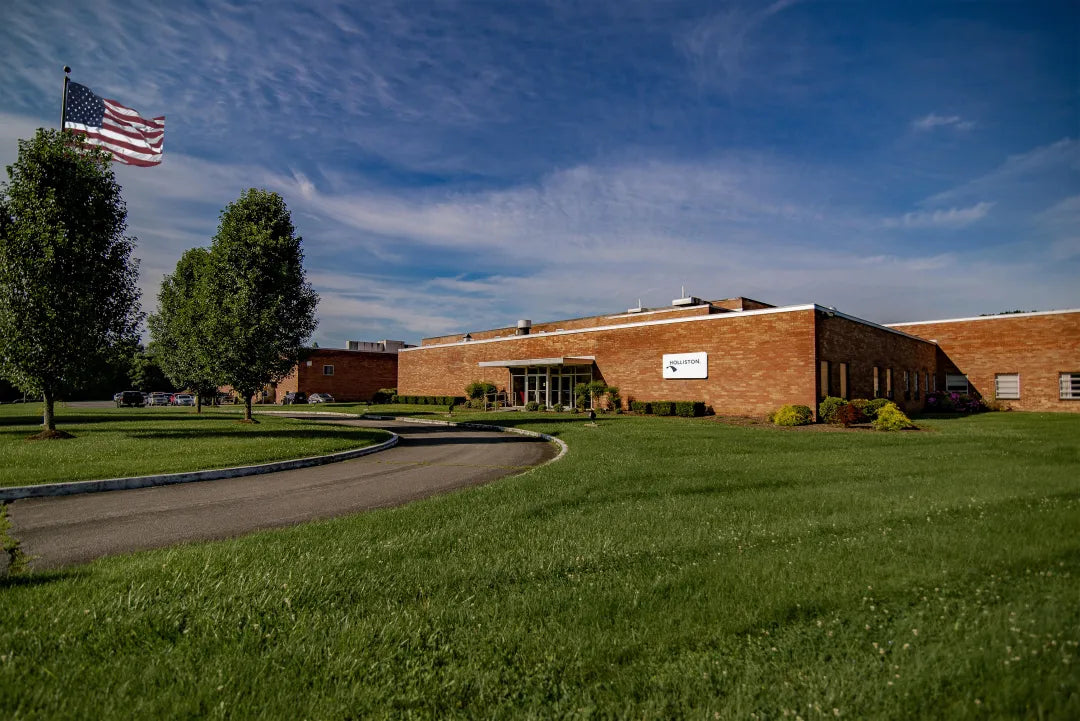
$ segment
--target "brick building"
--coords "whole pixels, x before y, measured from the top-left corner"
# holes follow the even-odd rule
[[[844,397],[889,397],[903,402],[910,411],[922,409],[927,390],[940,386],[938,348],[934,343],[900,329],[887,327],[816,305],[776,307],[744,297],[709,301],[683,297],[664,309],[633,308],[624,313],[537,324],[520,320],[516,326],[466,334],[424,339],[420,347],[405,349],[398,356],[398,393],[409,395],[459,395],[470,381],[487,380],[506,392],[509,404],[517,406],[533,400],[543,406],[574,405],[574,385],[596,379],[619,388],[623,404],[631,400],[703,401],[722,414],[762,415],[788,402],[814,407],[826,394]]]
[[[409,346],[401,341],[384,341],[373,342],[349,341],[346,349],[310,349],[290,375],[278,383],[275,390],[275,401],[280,403],[286,393],[301,391],[309,396],[314,393],[329,393],[338,401],[370,401],[378,389],[396,387],[398,370],[398,351]]]
[[[995,398],[1004,405],[1019,410],[1080,412],[1080,310],[1056,311],[1007,314],[958,319],[895,324],[891,328],[935,341],[940,349],[939,364],[946,389],[962,391],[973,389],[985,398]]]

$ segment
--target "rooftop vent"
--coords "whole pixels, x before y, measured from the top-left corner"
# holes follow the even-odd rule
[[[638,299],[638,303],[636,307],[631,308],[627,309],[626,313],[639,313],[643,312],[644,308],[643,307],[640,299]]]
[[[517,335],[529,335],[531,331],[532,321],[528,319],[522,319],[517,321]]]
[[[679,307],[700,305],[704,303],[703,299],[693,296],[688,296],[682,298],[674,299],[672,302],[672,306]]]

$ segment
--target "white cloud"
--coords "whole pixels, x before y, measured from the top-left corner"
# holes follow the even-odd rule
[[[963,228],[981,220],[987,216],[994,203],[984,201],[969,207],[908,212],[897,218],[887,218],[882,225],[887,228],[910,228],[927,229],[932,228],[955,229]]]
[[[912,121],[912,127],[919,131],[929,131],[935,128],[942,127],[952,127],[958,130],[965,131],[969,130],[975,127],[974,121],[966,120],[959,116],[955,115],[945,116],[931,113],[923,117]]]

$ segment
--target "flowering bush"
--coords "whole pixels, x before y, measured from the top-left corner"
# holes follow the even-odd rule
[[[933,412],[977,413],[990,410],[978,394],[962,394],[957,392],[937,391],[931,391],[926,398],[926,410]]]

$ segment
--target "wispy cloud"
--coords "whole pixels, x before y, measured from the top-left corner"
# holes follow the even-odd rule
[[[983,201],[969,207],[907,212],[899,217],[886,219],[882,224],[887,228],[918,228],[923,229],[934,228],[957,229],[966,227],[985,218],[995,203]]]
[[[912,127],[918,131],[929,131],[937,128],[950,127],[962,131],[970,130],[975,127],[975,122],[970,120],[966,120],[959,116],[955,115],[948,116],[931,113],[927,115],[912,121]]]

